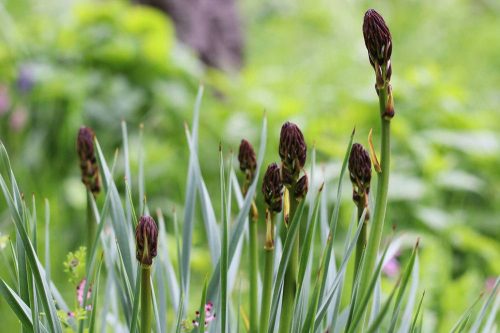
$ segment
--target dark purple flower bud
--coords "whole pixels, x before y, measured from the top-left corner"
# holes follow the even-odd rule
[[[372,169],[371,168],[371,161],[370,156],[368,152],[362,145],[358,143],[354,143],[351,149],[348,166],[351,181],[353,185],[353,201],[358,202],[361,197],[363,197],[369,193]]]
[[[148,266],[152,265],[152,260],[157,254],[157,247],[158,231],[157,226],[153,218],[149,216],[142,216],[136,228],[136,258],[142,265],[146,265]]]
[[[303,135],[298,126],[290,122],[286,122],[281,129],[279,148],[279,152],[282,162],[283,183],[288,187],[298,180],[298,178],[300,171],[305,165],[307,154],[307,147]]]
[[[95,195],[99,194],[100,188],[100,183],[98,166],[96,160],[94,148],[94,139],[95,135],[91,128],[85,127],[81,127],[78,134],[77,141],[77,152],[79,156],[80,161],[80,165],[82,177],[82,181],[91,192]]]
[[[243,139],[241,142],[239,149],[238,158],[240,165],[240,170],[246,174],[247,180],[252,181],[255,175],[255,171],[257,166],[256,155],[254,150],[251,144],[247,140]]]
[[[297,200],[299,200],[303,199],[307,195],[308,189],[308,177],[307,175],[303,175],[298,181],[294,189],[294,195]]]
[[[375,63],[381,66],[383,65],[387,65],[390,60],[392,49],[392,40],[390,32],[382,16],[373,9],[370,9],[365,13],[363,25],[363,33],[366,47],[368,51],[370,62],[375,69]]]
[[[271,211],[276,212],[281,212],[282,208],[283,185],[281,180],[280,169],[276,163],[271,163],[268,167],[264,176],[262,186],[262,192],[266,203]]]

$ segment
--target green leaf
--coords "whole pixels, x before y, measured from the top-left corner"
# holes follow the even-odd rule
[[[140,300],[141,278],[141,268],[139,265],[137,268],[137,275],[136,284],[134,289],[133,304],[131,318],[130,326],[129,327],[129,331],[132,333],[136,332],[137,328],[138,317]]]
[[[259,177],[256,176],[248,190],[244,203],[237,216],[235,221],[236,221],[229,238],[228,257],[228,266],[230,267],[233,261],[235,253],[237,253],[237,248],[245,227],[252,201],[254,197]],[[216,299],[216,295],[219,293],[220,279],[220,259],[217,263],[209,282],[207,293],[207,298],[211,300]],[[267,118],[264,116],[262,127],[259,150],[257,162],[256,175],[259,175],[260,170],[264,159],[267,136]]]
[[[42,274],[43,269],[41,265],[31,242],[26,232],[25,226],[26,224],[23,220],[20,212],[8,190],[7,186],[2,175],[0,175],[0,184],[11,213],[17,232],[22,243],[26,254],[26,258],[32,270],[35,281],[36,288],[40,292],[42,305],[46,313],[50,330],[54,332],[62,332],[61,327],[57,316],[55,307],[46,278]],[[0,146],[0,155],[6,155],[6,153],[2,143]],[[20,263],[19,271],[23,270]]]
[[[93,333],[95,329],[95,323],[97,311],[97,304],[99,291],[100,281],[100,273],[102,265],[103,260],[103,256],[102,255],[99,261],[97,268],[96,274],[94,280],[94,284],[92,290],[92,308],[90,312],[90,319],[88,328],[89,332],[89,333]]]
[[[489,306],[490,306],[494,299],[498,297],[497,291],[498,291],[500,284],[500,277],[496,279],[494,287],[488,298],[487,298],[482,307],[471,328],[470,333],[474,333],[478,332],[481,325],[482,321],[486,315],[486,312]]]
[[[225,333],[228,325],[227,323],[228,305],[228,286],[227,282],[228,266],[228,230],[229,218],[227,208],[226,185],[224,166],[224,162],[222,152],[222,148],[219,148],[220,176],[221,199],[222,241],[220,273],[221,277],[221,332]],[[204,333],[204,314],[203,316],[203,323],[200,322],[200,327],[199,332]],[[203,326],[203,330],[201,330],[202,324]],[[206,289],[205,291],[205,298],[206,296]],[[205,284],[205,290],[206,288],[206,282]]]
[[[189,298],[190,262],[190,258],[192,241],[192,235],[194,223],[195,202],[196,190],[196,183],[194,178],[195,174],[195,160],[193,156],[191,156],[189,162],[184,210],[184,214],[182,244],[182,250],[180,266],[182,291],[185,296],[184,301],[185,302],[184,307],[187,307],[187,303]],[[200,85],[197,96],[194,109],[193,122],[193,141],[195,144],[195,151],[197,148],[198,133],[199,121],[199,114],[204,87]]]
[[[421,297],[417,307],[417,309],[414,315],[413,320],[409,329],[408,332],[410,332],[410,333],[415,331],[417,321],[420,313],[423,300],[425,296],[425,290],[422,294],[422,297]]]
[[[130,284],[135,284],[135,278],[134,274],[137,264],[131,255],[134,251],[133,246],[132,226],[127,223],[124,210],[122,204],[117,188],[114,182],[101,148],[97,139],[95,139],[95,144],[97,152],[97,157],[101,171],[103,182],[106,192],[110,192],[110,212],[113,229],[122,258],[127,279]]]
[[[304,201],[301,201],[297,209],[297,213],[295,214],[288,230],[287,235],[283,249],[281,259],[279,263],[278,272],[275,280],[273,286],[273,291],[271,303],[270,318],[275,318],[277,314],[280,296],[281,292],[282,292],[286,268],[290,259],[293,245],[297,235],[299,225],[302,218],[303,213],[304,209]],[[275,321],[270,320],[267,330],[268,333],[272,333],[274,330],[274,325]],[[261,331],[266,329],[265,328],[261,328]]]
[[[396,299],[391,320],[391,323],[389,328],[389,332],[393,332],[395,328],[402,305],[404,294],[409,281],[416,261],[418,261],[417,253],[418,249],[418,245],[419,241],[418,241],[414,248],[410,257],[410,259],[405,269],[400,286]]]
[[[343,180],[347,165],[348,160],[352,145],[355,132],[354,129],[351,134],[343,161],[339,177],[339,181],[337,191],[337,195],[336,202],[333,213],[331,217],[329,228],[329,233],[326,252],[325,260],[322,264],[325,270],[325,272],[329,272],[330,270],[331,257],[333,252],[333,242],[330,238],[336,235],[336,230],[339,218],[341,196]],[[327,282],[328,274],[324,274],[321,282],[321,286],[319,298],[320,303],[323,301],[324,297],[325,288],[327,287],[326,282]]]
[[[205,309],[207,290],[207,280],[205,279],[204,285],[201,297],[199,312],[200,315],[198,321],[199,325],[196,331],[199,333],[204,333],[205,331],[205,313],[206,315]]]

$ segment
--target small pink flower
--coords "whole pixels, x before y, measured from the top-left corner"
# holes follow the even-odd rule
[[[400,265],[396,257],[393,257],[384,265],[382,269],[383,271],[387,276],[392,278],[398,276],[400,272]]]
[[[214,313],[212,313],[213,307],[213,303],[211,302],[207,302],[209,303],[205,304],[205,326],[209,324],[211,322],[216,319],[216,314]],[[192,321],[192,323],[194,327],[198,327],[199,325],[200,312],[196,310],[195,314],[197,319]]]
[[[10,117],[10,127],[15,131],[19,131],[23,129],[28,119],[28,114],[27,110],[23,107],[17,107],[12,113]]]
[[[83,279],[77,287],[77,299],[80,306],[80,307],[83,306],[83,297],[86,281],[86,279]],[[91,296],[92,287],[90,286],[87,293],[87,300],[89,300]],[[87,310],[91,310],[91,306],[87,304],[86,309]]]

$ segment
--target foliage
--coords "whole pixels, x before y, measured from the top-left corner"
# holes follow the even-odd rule
[[[277,126],[286,118],[300,123],[311,146],[314,142],[318,157],[317,174],[331,183],[336,183],[346,138],[355,123],[361,143],[375,120],[372,80],[361,35],[361,14],[374,4],[364,1],[347,4],[339,0],[303,2],[277,1],[271,3],[241,2],[247,33],[246,67],[234,78],[210,71],[204,73],[190,54],[174,41],[171,23],[153,10],[130,6],[118,1],[76,2],[45,1],[37,6],[26,0],[7,0],[0,3],[0,17],[4,25],[0,34],[0,101],[7,91],[9,108],[0,110],[0,137],[11,153],[13,168],[27,193],[37,193],[37,198],[48,197],[51,203],[51,234],[58,236],[52,247],[50,273],[66,300],[74,297],[74,288],[67,286],[62,264],[68,251],[75,251],[82,242],[85,194],[79,183],[73,137],[81,123],[94,127],[106,153],[120,146],[121,119],[129,123],[130,169],[138,174],[140,156],[144,161],[149,206],[161,208],[170,220],[174,204],[178,213],[184,212],[185,177],[189,154],[181,128],[196,91],[197,80],[205,81],[209,92],[205,98],[199,138],[204,146],[198,152],[207,189],[218,188],[217,144],[221,139],[225,147],[235,147],[243,135],[255,143],[259,134],[254,125],[266,108],[270,131],[266,161],[275,159]],[[387,224],[405,232],[401,241],[406,249],[416,233],[423,238],[419,258],[425,270],[419,283],[427,289],[423,307],[428,327],[422,331],[447,331],[492,277],[500,275],[499,214],[499,122],[497,88],[500,84],[496,69],[500,66],[496,30],[499,8],[494,1],[450,1],[386,2],[376,5],[389,22],[397,48],[393,55],[393,82],[397,108]],[[206,250],[206,234],[197,227],[193,232],[192,262],[194,284],[201,284],[211,262]],[[8,261],[0,263],[3,278],[12,276],[12,251],[8,245],[0,253]],[[0,216],[1,235],[15,233],[7,213]],[[167,222],[169,253],[176,253],[173,225]],[[326,186],[324,192],[330,209],[336,197],[335,186]],[[339,234],[347,234],[349,214],[340,214]],[[0,310],[8,325],[13,322],[5,303],[0,301]],[[126,171],[121,167],[122,151],[115,169],[115,179],[122,179]],[[343,193],[341,212],[350,208],[349,194]],[[217,214],[221,202],[216,194],[210,198]],[[386,293],[395,277],[385,277],[382,284]],[[134,194],[139,185],[136,177],[129,179]],[[141,138],[137,129],[142,121],[147,130]],[[395,260],[400,264],[409,257],[404,251]],[[126,191],[122,181],[115,184],[122,194]],[[38,249],[45,246],[43,237],[38,237]],[[142,156],[136,153],[141,145],[147,148]],[[172,255],[172,266],[177,269],[179,261]],[[334,248],[343,248],[338,238]],[[194,220],[203,218],[198,210]],[[8,208],[1,202],[0,211]],[[242,289],[247,284],[243,275]]]

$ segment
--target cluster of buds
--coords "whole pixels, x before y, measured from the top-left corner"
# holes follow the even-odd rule
[[[78,134],[77,141],[77,150],[78,156],[79,154],[82,181],[89,190],[96,196],[100,191],[100,185],[99,172],[94,149],[94,139],[95,135],[91,128],[85,127],[81,127]]]
[[[240,169],[245,175],[247,184],[249,184],[254,180],[257,165],[256,156],[255,152],[251,144],[247,140],[243,139],[240,144],[238,156],[238,160],[240,165]]]
[[[292,191],[295,198],[299,200],[306,196],[308,188],[308,180],[307,175],[303,175],[299,180],[300,173],[303,169],[307,158],[307,147],[302,133],[298,126],[290,122],[286,122],[281,129],[279,148],[279,154],[282,162],[281,167],[281,175],[283,184],[290,190]]]
[[[370,188],[371,175],[372,171],[371,164],[371,160],[368,152],[360,143],[354,143],[351,149],[348,164],[349,173],[353,188],[353,201],[358,205],[366,205]]]
[[[208,302],[205,306],[204,308],[205,312],[205,322],[204,320],[205,328],[212,320],[213,322],[216,318],[216,314],[212,312],[213,310],[213,304],[212,302]],[[199,327],[200,311],[196,311],[196,319],[192,321],[193,326],[195,327]]]
[[[153,218],[149,216],[142,216],[136,228],[136,258],[142,265],[147,266],[151,266],[153,258],[157,256],[157,249],[158,231],[157,226]]]
[[[393,100],[390,82],[392,71],[391,59],[392,49],[392,39],[391,34],[382,16],[373,9],[370,9],[365,13],[363,25],[363,33],[366,47],[368,51],[369,59],[370,63],[375,70],[376,78],[376,90],[379,95],[381,89],[387,89],[387,106],[383,117],[391,119],[394,115],[394,111]]]
[[[280,170],[279,166],[275,163],[271,163],[268,167],[264,176],[262,186],[262,191],[264,198],[264,200],[268,207],[271,212],[278,213],[282,211],[283,203],[283,184],[281,179]]]

